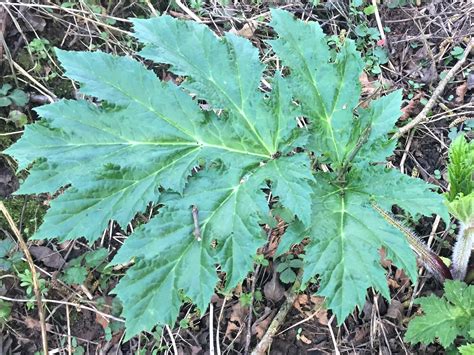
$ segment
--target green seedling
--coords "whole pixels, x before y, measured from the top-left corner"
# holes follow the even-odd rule
[[[3,84],[0,90],[0,107],[6,107],[14,104],[18,106],[25,106],[28,102],[28,95],[20,89],[13,89],[10,84]]]

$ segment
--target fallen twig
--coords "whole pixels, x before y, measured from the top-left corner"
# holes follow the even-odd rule
[[[264,335],[250,355],[264,355],[273,342],[273,338],[276,334],[280,326],[284,321],[288,313],[291,309],[297,297],[297,292],[300,287],[300,282],[302,275],[302,269],[299,270],[296,280],[294,284],[290,290],[285,301],[280,308],[278,312],[272,321],[269,327]]]
[[[79,310],[87,310],[96,313],[105,318],[107,318],[118,322],[125,323],[125,320],[106,313],[100,311],[92,307],[85,306],[78,303],[59,300],[45,299],[41,299],[42,303],[49,303],[62,305],[71,306]],[[26,303],[31,301],[27,299],[12,298],[0,295],[0,300],[4,300],[6,301],[13,302]]]
[[[35,267],[32,257],[26,244],[11,216],[2,201],[0,201],[0,209],[7,221],[11,229],[15,235],[18,240],[21,249],[25,255],[28,264],[31,272],[32,276],[33,287],[36,299],[41,329],[42,345],[44,354],[48,354],[47,336],[45,319],[42,300],[41,295],[38,279]]]
[[[374,9],[374,13],[376,20],[377,25],[381,38],[383,45],[386,46],[387,44],[386,37],[378,9],[377,2],[376,0],[372,0],[372,5]]]
[[[427,116],[428,112],[432,109],[436,102],[436,101],[443,92],[445,88],[449,81],[453,78],[456,73],[466,61],[470,53],[474,46],[474,39],[471,39],[469,43],[466,47],[462,57],[459,60],[449,71],[443,80],[440,81],[437,87],[434,91],[431,97],[421,112],[410,122],[404,126],[399,129],[397,133],[394,134],[393,139],[397,139],[419,124],[427,120]]]

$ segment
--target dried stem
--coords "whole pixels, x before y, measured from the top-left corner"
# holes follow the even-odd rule
[[[11,216],[2,201],[0,201],[0,209],[7,221],[11,229],[15,235],[18,240],[19,245],[25,256],[31,272],[32,276],[33,287],[36,299],[37,304],[40,323],[41,330],[42,344],[44,354],[48,354],[48,348],[46,326],[44,313],[43,306],[40,289],[39,285],[38,278],[33,260],[28,248],[25,242]]]
[[[410,122],[404,126],[400,128],[398,132],[393,135],[392,139],[397,139],[419,124],[427,120],[427,115],[432,108],[435,104],[437,99],[443,92],[445,88],[448,83],[454,76],[461,67],[466,61],[470,53],[474,46],[474,39],[471,39],[464,52],[463,55],[456,64],[452,67],[444,78],[439,83],[437,87],[434,91],[431,97],[425,106],[419,114]]]
[[[250,355],[262,355],[266,354],[268,349],[271,345],[273,341],[273,338],[276,334],[280,326],[284,321],[288,313],[291,309],[297,297],[297,292],[300,287],[301,283],[301,278],[303,273],[303,269],[300,269],[295,282],[288,294],[286,299],[275,316],[265,334]]]

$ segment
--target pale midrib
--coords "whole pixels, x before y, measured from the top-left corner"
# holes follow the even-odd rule
[[[142,145],[145,146],[147,145],[152,146],[173,146],[194,147],[207,148],[224,149],[222,146],[204,143],[204,142],[199,143],[199,142],[194,143],[192,142],[184,143],[186,142],[147,142],[129,141],[124,142],[114,142],[92,143],[84,143],[70,144],[56,145],[42,146],[40,147],[46,149],[50,148],[73,147],[81,147],[88,146],[86,147],[109,146],[130,146],[130,147]],[[267,155],[226,147],[225,150],[235,153],[247,155],[257,156],[263,158],[269,158]]]
[[[177,51],[182,59],[189,65],[195,69],[195,70],[201,74],[201,76],[213,84],[226,98],[234,107],[238,111],[240,115],[244,120],[262,146],[266,149],[269,155],[272,156],[272,152],[267,146],[260,135],[255,128],[251,123],[247,115],[241,106],[237,105],[227,94],[226,91],[221,88],[214,80],[211,74],[209,79],[200,69],[200,68],[194,65],[188,61],[186,57],[181,51],[178,46]],[[238,75],[238,79],[240,83],[240,75]],[[241,85],[238,86],[241,92]],[[241,95],[241,99],[243,99],[242,94]],[[241,103],[243,107],[243,102],[241,102]]]
[[[138,184],[148,179],[149,178],[157,175],[171,166],[175,165],[175,163],[190,155],[199,149],[194,149],[175,160],[171,163],[161,167],[159,170],[156,170],[142,178],[135,180],[132,184],[128,185],[123,188],[113,192],[114,193],[107,197],[115,196],[113,195],[123,194],[123,191],[132,188]],[[93,204],[80,211],[82,213],[91,209],[92,208],[97,206],[97,204]],[[74,213],[66,216],[63,221],[68,220],[72,217],[76,216],[78,214]],[[99,203],[105,201],[102,198]],[[65,216],[62,213],[61,216]]]
[[[289,36],[297,49],[296,51],[298,55],[301,59],[303,63],[306,74],[311,80],[311,84],[313,91],[318,97],[321,103],[321,107],[322,107],[325,119],[329,128],[330,133],[334,148],[336,153],[336,157],[338,161],[340,160],[338,147],[337,145],[331,123],[331,119],[327,111],[323,100],[315,80],[308,66],[307,62],[302,54],[299,46],[298,41],[295,41],[291,32],[288,32]]]
[[[240,187],[241,186],[239,185],[237,186],[227,188],[230,190],[230,191],[229,195],[217,206],[214,210],[203,222],[201,228],[203,235],[208,224],[220,208],[225,205],[230,198],[237,192]],[[239,187],[239,188],[236,189],[236,187]]]
[[[147,105],[141,101],[131,96],[125,92],[119,87],[105,80],[104,82],[114,88],[127,97],[141,106],[145,107],[148,111],[154,113],[158,117],[166,122],[175,128],[179,131],[195,139],[192,133],[189,132],[185,129],[180,126],[176,125],[173,121],[169,120],[163,115],[158,112],[152,107]],[[269,155],[268,155],[246,151],[243,151],[232,148],[226,146],[212,145],[202,142],[198,142],[197,144],[204,146],[225,150],[238,153],[251,155],[268,158],[272,156],[269,151]]]

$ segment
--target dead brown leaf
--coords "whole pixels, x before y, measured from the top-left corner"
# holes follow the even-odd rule
[[[356,328],[355,331],[355,335],[353,339],[352,340],[353,343],[357,345],[367,340],[368,337],[370,332],[370,329],[369,324],[371,323],[366,323],[361,326]]]
[[[252,326],[252,334],[256,335],[257,338],[260,339],[263,337],[273,319],[273,317],[276,312],[276,310],[272,311],[273,310],[269,307],[265,307],[265,309],[263,315],[258,318]]]
[[[403,316],[403,308],[404,310],[403,304],[399,301],[395,299],[393,300],[392,300],[388,308],[386,315],[387,318],[398,321],[399,322],[402,320]]]
[[[37,331],[41,331],[41,326],[40,321],[28,316],[27,316],[24,321],[25,325],[30,329],[33,329]],[[45,324],[47,332],[48,331],[50,331],[53,329],[51,324],[47,323]]]
[[[32,12],[28,11],[26,11],[23,15],[23,19],[26,25],[24,29],[28,31],[37,32],[43,32],[46,26],[46,20],[42,17]]]
[[[327,312],[327,310],[324,304],[324,298],[317,296],[309,296],[305,294],[300,294],[296,299],[293,305],[305,318],[316,318],[320,324],[325,325],[329,323]]]
[[[409,101],[407,105],[401,109],[402,111],[402,115],[400,118],[401,122],[407,119],[411,116],[413,112],[416,108],[423,94],[424,93],[418,92],[417,94],[413,96],[413,98]]]
[[[239,343],[243,332],[238,333],[240,329],[245,326],[245,320],[249,310],[248,307],[243,307],[240,302],[236,302],[232,307],[232,312],[228,321],[225,333],[225,338],[230,340],[236,337],[235,341]]]
[[[314,316],[318,321],[319,323],[323,325],[327,325],[329,324],[328,315],[328,311],[326,308],[324,303],[325,301],[323,297],[315,296],[311,296],[311,301],[313,310],[316,312]]]
[[[276,302],[280,301],[284,296],[285,291],[280,281],[278,275],[274,270],[272,279],[264,285],[264,289],[263,289],[265,297],[269,300]]]
[[[384,248],[381,248],[379,251],[379,253],[381,257],[381,263],[384,268],[390,268],[392,264],[391,260],[387,259],[386,256],[386,252]]]
[[[370,81],[366,72],[364,70],[359,77],[359,80],[361,84],[362,88],[362,94],[369,95],[373,94],[377,89],[375,85],[375,81]]]
[[[246,22],[241,29],[237,30],[234,28],[231,29],[230,32],[235,34],[249,39],[252,38],[257,28],[257,22],[251,20],[247,22]]]
[[[410,280],[409,278],[403,270],[404,269],[397,269],[395,273],[394,279],[399,283],[399,284],[404,285],[410,282]]]
[[[474,74],[472,73],[470,73],[467,77],[467,86],[468,90],[470,90],[474,88]]]
[[[46,266],[54,269],[58,269],[62,268],[65,263],[64,258],[58,253],[47,247],[43,246],[36,246],[34,245],[29,248],[30,252],[37,260],[42,262]]]
[[[456,88],[456,96],[455,101],[457,104],[461,104],[464,102],[464,98],[468,89],[468,85],[467,81],[461,85]]]
[[[298,295],[294,302],[293,307],[299,311],[299,312],[304,314],[305,310],[302,308],[309,304],[309,296],[305,294],[302,294]]]

